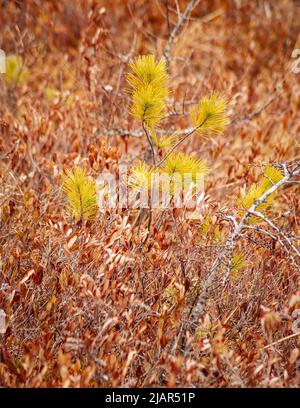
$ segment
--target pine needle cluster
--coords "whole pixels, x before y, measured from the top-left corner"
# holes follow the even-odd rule
[[[163,58],[157,62],[153,55],[138,56],[133,62],[129,64],[132,72],[127,75],[127,80],[131,87],[132,91],[132,99],[133,103],[131,107],[131,112],[135,118],[139,119],[148,127],[152,129],[165,115],[166,105],[166,99],[168,95],[168,89],[167,85],[168,77],[165,60]]]
[[[197,174],[204,175],[207,173],[206,163],[204,161],[182,153],[183,152],[173,152],[165,161],[162,166],[162,171],[170,175],[177,173],[183,177],[188,174],[192,176],[192,181],[196,181]]]
[[[227,105],[226,100],[221,97],[216,93],[212,93],[209,97],[203,97],[200,101],[198,105],[192,110],[191,115],[191,120],[194,127],[197,128],[196,131],[199,135],[210,134],[217,134],[222,132],[229,123],[229,119],[226,113]]]
[[[8,83],[16,85],[17,84],[23,85],[25,82],[28,76],[28,72],[25,66],[21,57],[17,55],[8,55],[6,59],[6,67],[5,78]]]
[[[173,134],[169,136],[161,137],[158,136],[154,129],[150,129],[149,132],[152,139],[154,145],[160,149],[162,149],[173,145],[178,138],[178,134],[176,133]]]
[[[207,172],[206,162],[180,152],[176,153],[173,153],[169,156],[161,167],[156,169],[152,168],[143,162],[139,162],[132,168],[130,177],[129,178],[129,183],[132,188],[138,191],[149,191],[151,187],[151,183],[152,177],[163,175],[167,175],[168,179],[161,178],[162,182],[160,188],[167,191],[174,192],[174,183],[181,184],[176,186],[178,189],[183,187],[183,182],[187,188],[189,183],[196,183],[197,177],[201,176],[202,178]]]
[[[246,210],[248,210],[254,203],[257,200],[268,190],[272,187],[272,185],[277,183],[284,177],[281,171],[271,166],[267,166],[265,169],[265,176],[263,180],[259,184],[255,184],[251,185],[249,191],[242,190],[241,194],[237,202],[238,206],[242,209],[242,215],[244,215]],[[275,194],[271,194],[268,198],[257,207],[257,211],[261,212],[268,211],[272,208],[274,201]],[[260,218],[252,216],[248,219],[248,224],[256,224],[262,221]]]
[[[281,170],[269,165],[270,166],[266,166],[264,174],[265,176],[261,183],[262,188],[266,191],[270,188],[275,184],[279,182],[283,177],[282,171]]]
[[[142,192],[149,191],[151,184],[152,169],[144,162],[140,161],[132,168],[130,177],[129,178],[128,182],[132,189]]]
[[[247,261],[245,253],[240,251],[236,251],[234,254],[233,258],[231,259],[229,267],[230,269],[230,277],[234,280],[238,279],[240,275],[240,271],[246,267],[247,265]]]
[[[76,167],[73,171],[68,169],[63,178],[62,185],[62,190],[68,201],[67,210],[69,214],[76,222],[81,221],[87,221],[93,219],[97,210],[97,200],[96,185],[94,180],[86,174],[86,170],[79,167]]]
[[[127,79],[129,83],[133,89],[137,89],[141,85],[150,85],[161,87],[161,89],[165,89],[167,96],[167,87],[168,77],[165,60],[162,58],[157,63],[153,55],[146,55],[142,56],[138,56],[133,62],[129,63],[129,66],[133,72],[128,74]]]
[[[173,151],[179,142],[177,132],[169,136],[158,136],[156,131],[159,121],[164,118],[166,109],[166,99],[169,93],[168,88],[168,76],[166,64],[164,58],[156,61],[153,55],[138,56],[134,61],[129,64],[131,70],[126,77],[131,89],[132,103],[131,112],[134,117],[142,122],[145,131],[152,149],[154,164],[155,162],[155,154],[154,149],[157,148],[159,153],[164,149],[171,146],[171,149],[160,165],[152,168],[144,163],[139,162],[133,167],[129,181],[130,186],[136,190],[143,191],[150,190],[151,186],[151,177],[155,174],[166,175],[170,176],[171,184],[167,187],[174,191],[174,187],[175,179],[184,181],[186,188],[187,178],[188,175],[192,183],[196,181],[198,175],[203,176],[208,172],[204,161],[198,159],[182,153],[177,153]],[[227,105],[226,101],[214,92],[212,95],[201,99],[197,107],[192,111],[191,116],[192,121],[197,133],[202,135],[210,133],[219,133],[225,128],[229,121],[226,113]],[[166,184],[162,183],[161,189],[167,188]]]

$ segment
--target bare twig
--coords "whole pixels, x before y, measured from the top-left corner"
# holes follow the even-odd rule
[[[105,129],[101,132],[106,136],[111,136],[111,137],[115,136],[132,137],[139,138],[144,136],[144,132],[139,130],[116,129],[111,129],[107,130]],[[157,133],[165,135],[170,135],[174,134],[175,130],[170,129],[166,130],[162,129],[157,129]],[[185,135],[193,130],[193,128],[189,128],[184,130],[179,130],[177,133],[181,135]]]
[[[266,217],[261,213],[257,211],[252,211],[251,214],[262,219],[265,222],[281,236],[287,243],[294,252],[295,252],[299,259],[300,259],[300,254],[296,247],[292,244],[291,240],[274,224]]]
[[[213,263],[207,276],[205,281],[202,285],[201,291],[199,290],[199,295],[195,303],[190,312],[184,311],[185,315],[189,314],[189,318],[185,325],[184,329],[178,339],[178,344],[181,348],[185,349],[185,339],[184,341],[185,332],[188,331],[192,334],[194,333],[198,325],[199,319],[205,308],[208,300],[211,294],[212,286],[215,278],[222,264],[228,264],[228,258],[232,253],[236,241],[245,227],[250,217],[254,214],[258,215],[260,213],[256,211],[261,204],[266,201],[268,197],[290,180],[291,178],[300,174],[300,163],[296,163],[293,170],[289,171],[286,165],[282,164],[281,166],[284,172],[284,176],[281,180],[270,187],[260,198],[255,201],[242,218],[239,223],[234,223],[234,229],[232,233],[229,237],[223,249]],[[285,235],[285,238],[291,247],[298,255],[299,252]]]
[[[143,120],[142,125],[143,129],[149,143],[151,149],[153,162],[154,166],[156,163],[156,156],[154,148],[154,145],[150,134]]]
[[[244,229],[253,230],[258,232],[267,236],[276,242],[278,242],[283,248],[287,254],[293,265],[295,269],[299,272],[299,267],[295,259],[292,255],[289,250],[289,246],[284,243],[286,242],[284,242],[276,236],[265,230],[257,226],[252,226],[246,225],[245,224]],[[279,229],[278,229],[280,234],[284,234]],[[250,237],[247,235],[243,235],[248,238]],[[257,212],[256,211],[256,216],[259,216]],[[286,238],[289,240],[288,236]],[[264,216],[263,219],[265,218]]]
[[[195,7],[199,4],[201,0],[191,0],[188,4],[186,8],[183,13],[179,16],[178,21],[176,25],[173,29],[170,35],[166,46],[164,50],[164,54],[166,59],[167,64],[169,67],[172,57],[172,51],[174,44],[176,38],[180,32],[182,27]]]
[[[276,345],[290,339],[295,337],[299,335],[300,335],[300,332],[295,332],[297,333],[294,333],[281,339],[274,342],[262,348],[264,349],[261,350],[264,350]]]
[[[162,159],[156,166],[157,167],[161,166],[174,150],[183,142],[198,129],[202,126],[202,124],[198,126],[194,128],[193,128],[183,137],[176,143],[172,146],[172,147],[166,154]]]

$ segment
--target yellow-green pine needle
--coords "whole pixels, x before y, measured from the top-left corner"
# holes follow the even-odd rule
[[[203,182],[203,178],[207,171],[206,165],[205,161],[200,160],[195,158],[191,156],[186,155],[180,152],[174,152],[170,154],[164,162],[161,168],[162,173],[167,174],[170,178],[170,193],[174,194],[176,190],[178,192],[191,186],[191,183]],[[163,190],[167,187],[162,186]]]
[[[197,174],[204,175],[207,173],[207,169],[205,161],[201,160],[185,154],[179,152],[177,153],[173,153],[169,155],[162,166],[162,170],[170,175],[175,174],[173,173],[178,173],[182,176],[186,175],[191,174],[194,182]]]
[[[215,229],[214,227],[213,237],[214,241],[219,242],[219,243],[223,241],[224,239],[224,233],[221,229],[220,231],[220,225],[216,225]]]
[[[149,132],[153,141],[154,145],[158,147],[159,148],[164,148],[173,145],[178,137],[176,133],[173,134],[173,135],[162,137],[158,137],[154,129],[149,129]]]
[[[231,272],[236,271],[237,271],[243,268],[247,265],[247,261],[245,258],[245,254],[242,252],[236,252],[231,260],[230,264],[230,268]]]
[[[16,55],[8,55],[6,59],[6,67],[5,78],[8,83],[13,84],[18,84],[22,85],[26,81],[28,74],[28,72],[26,68],[23,64],[22,58],[20,56]]]
[[[127,76],[127,79],[130,85],[135,89],[139,88],[142,85],[156,85],[162,88],[167,88],[168,75],[164,58],[162,58],[158,61],[155,61],[154,55],[145,55],[137,57],[133,62],[132,61],[129,65],[133,73],[129,73]]]
[[[150,167],[144,162],[140,161],[132,168],[131,174],[128,181],[132,189],[142,192],[149,191],[151,186],[151,179],[152,171]]]
[[[60,94],[58,90],[55,89],[50,87],[46,87],[44,91],[44,94],[47,100],[52,101],[56,99],[59,95]]]
[[[272,187],[272,185],[276,184],[277,183],[284,177],[281,170],[273,167],[274,166],[267,166],[265,169],[265,177],[262,181],[261,184],[262,188],[266,191]]]
[[[229,123],[229,119],[226,112],[227,106],[225,99],[221,98],[218,94],[214,93],[208,97],[203,97],[200,101],[197,107],[194,108],[191,113],[191,120],[194,127],[199,128],[195,131],[200,135],[208,134],[212,133],[217,134],[223,131],[228,124]]]
[[[254,203],[257,200],[264,194],[265,190],[264,186],[260,185],[252,184],[249,191],[243,190],[240,196],[237,201],[239,207],[244,210],[248,210]],[[262,203],[255,209],[260,212],[267,210],[272,206],[274,196],[273,194],[268,197],[266,201]],[[251,216],[248,221],[248,224],[255,224],[263,221],[257,217]],[[242,215],[244,215],[246,211],[242,211]]]
[[[237,251],[239,252],[235,252],[233,258],[231,259],[230,266],[230,274],[231,278],[235,280],[239,278],[240,274],[240,270],[241,270],[247,266],[247,261],[246,257],[244,253]]]
[[[243,190],[237,202],[239,207],[247,210],[253,205],[255,200],[257,200],[268,190],[275,184],[277,183],[284,177],[281,170],[277,169],[272,166],[267,166],[265,169],[265,178],[257,185],[255,184],[251,186],[248,192]],[[257,207],[257,211],[261,212],[270,210],[274,203],[274,198],[277,193],[273,193],[262,203]],[[261,218],[251,216],[248,221],[248,224],[255,224],[263,221]],[[246,214],[243,211],[242,214]]]
[[[95,216],[97,209],[97,200],[96,185],[93,179],[86,174],[86,170],[79,167],[76,167],[73,171],[68,169],[63,179],[62,190],[66,196],[68,203],[67,209],[70,216],[77,221],[86,221],[91,219]]]
[[[240,196],[238,200],[238,204],[241,208],[248,209],[253,205],[254,201],[258,199],[263,193],[263,190],[260,188],[255,184],[253,184],[252,186],[251,184],[249,191],[247,191],[243,189]]]
[[[155,61],[154,55],[138,56],[132,63],[128,64],[133,71],[127,75],[127,79],[132,88],[132,97],[133,103],[131,107],[131,112],[134,117],[144,122],[147,126],[151,128],[161,120],[165,116],[166,104],[166,98],[168,95],[168,91],[167,84],[168,76],[166,68],[165,60]]]
[[[210,230],[212,223],[212,219],[210,215],[206,215],[203,222],[201,226],[202,234],[203,232],[204,236],[208,236],[207,235]]]
[[[150,85],[143,85],[134,91],[132,96],[133,100],[133,104],[131,108],[131,112],[134,117],[144,122],[148,127],[152,127],[165,116],[165,99],[161,92],[160,88]]]

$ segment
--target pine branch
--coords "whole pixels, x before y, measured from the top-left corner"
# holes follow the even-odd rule
[[[212,291],[214,281],[222,264],[228,265],[228,259],[232,253],[236,241],[245,227],[250,217],[254,214],[261,217],[261,213],[256,211],[259,206],[268,199],[268,197],[289,181],[292,178],[300,174],[300,162],[294,164],[294,169],[290,171],[286,168],[288,167],[284,164],[281,165],[283,171],[284,177],[279,181],[270,187],[260,198],[255,201],[242,218],[239,223],[234,222],[234,230],[226,242],[224,248],[215,260],[212,265],[196,301],[190,312],[184,311],[185,315],[189,314],[189,319],[184,325],[178,338],[177,345],[184,350],[186,349],[185,340],[186,331],[194,334],[199,323],[199,320],[205,308]],[[299,252],[293,245],[288,238],[284,234],[284,238],[299,257]],[[268,219],[269,226],[271,223],[273,228],[275,227]],[[268,218],[263,217],[265,221]]]

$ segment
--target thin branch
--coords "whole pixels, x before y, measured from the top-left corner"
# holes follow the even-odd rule
[[[255,117],[260,115],[276,98],[278,96],[276,92],[272,95],[265,101],[263,103],[259,108],[254,111],[242,116],[235,118],[230,122],[233,124],[237,124],[241,122],[248,121]]]
[[[293,265],[296,271],[297,270],[299,273],[299,267],[294,257],[290,254],[289,247],[280,239],[276,236],[275,236],[268,231],[256,226],[250,226],[246,225],[245,224],[244,229],[253,230],[263,234],[269,237],[276,242],[278,242],[283,248],[286,252]],[[245,235],[244,236],[248,238],[250,236]],[[257,218],[259,216],[258,213],[256,214]],[[278,232],[281,233],[282,233],[282,231]],[[263,220],[265,218],[264,216]]]
[[[185,325],[184,330],[181,330],[181,338],[178,339],[178,345],[185,350],[185,332],[188,331],[194,333],[199,323],[199,319],[203,312],[209,299],[215,278],[217,275],[222,264],[228,263],[228,257],[232,253],[235,243],[248,221],[252,214],[256,213],[256,209],[272,194],[291,179],[291,178],[300,174],[300,163],[296,163],[294,170],[288,171],[287,167],[284,163],[281,166],[284,172],[284,177],[278,182],[272,186],[258,199],[254,203],[247,211],[238,224],[236,222],[233,232],[227,240],[224,248],[215,260],[212,265],[204,283],[203,284],[197,300],[194,305],[191,311],[188,312],[190,314],[190,318]],[[187,311],[183,312],[187,315]],[[261,214],[258,211],[257,214]],[[200,281],[198,285],[200,286]]]
[[[300,332],[297,332],[295,333],[285,337],[270,344],[262,348],[262,350],[264,350],[276,345],[290,339],[295,337],[299,335],[300,335]]]
[[[191,0],[184,11],[180,16],[176,25],[173,29],[170,35],[166,46],[164,50],[164,54],[166,59],[167,64],[169,67],[172,58],[171,56],[174,43],[176,38],[180,32],[182,27],[195,7],[199,4],[201,0]]]
[[[143,137],[145,133],[143,131],[137,130],[116,129],[112,129],[106,130],[108,129],[103,129],[102,132],[103,135],[111,137],[118,136],[129,137],[133,137],[138,138]],[[157,129],[157,133],[164,135],[173,135],[176,130],[169,129],[167,130],[161,129]],[[189,129],[179,130],[177,133],[181,135],[185,135],[193,130],[193,128],[187,128]]]
[[[193,128],[182,138],[176,143],[172,147],[166,154],[163,158],[156,166],[157,167],[161,166],[174,150],[183,142],[198,129],[202,126],[202,124],[198,126],[194,128]]]
[[[142,122],[142,126],[145,133],[151,149],[153,162],[154,166],[156,163],[156,157],[155,153],[154,146],[151,136],[143,120]]]
[[[266,217],[261,213],[257,211],[252,211],[251,214],[262,219],[264,221],[273,229],[287,242],[291,249],[295,252],[299,259],[300,259],[300,254],[296,247],[295,247],[287,236],[274,224]]]

